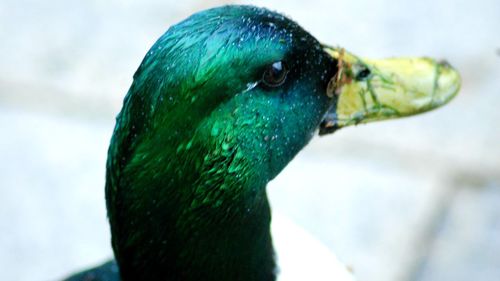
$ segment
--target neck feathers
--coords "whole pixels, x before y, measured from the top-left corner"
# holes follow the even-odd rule
[[[257,181],[244,172],[248,165],[243,156],[238,154],[238,148],[230,145],[226,142],[222,144],[208,144],[192,140],[189,145],[182,143],[170,150],[163,145],[163,153],[152,152],[152,147],[162,147],[152,138],[148,138],[148,153],[139,146],[126,164],[118,169],[110,169],[114,160],[108,160],[108,171],[106,187],[107,202],[112,234],[113,247],[123,281],[141,280],[275,280],[275,264],[270,231],[270,209],[265,190],[266,183]],[[112,145],[109,158],[115,149]],[[200,138],[207,139],[202,134]]]

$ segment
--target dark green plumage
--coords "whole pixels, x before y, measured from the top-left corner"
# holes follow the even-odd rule
[[[152,48],[138,70],[119,117],[109,153],[106,198],[113,236],[113,246],[124,280],[201,280],[273,280],[275,267],[269,230],[270,216],[265,187],[309,140],[331,102],[325,94],[327,83],[337,65],[322,51],[318,42],[288,19],[265,10],[250,7],[230,6],[199,13],[167,31]],[[286,83],[278,87],[270,87],[260,81],[269,65],[277,61],[286,61],[290,70]]]
[[[125,99],[122,111],[118,117],[108,156],[106,190],[107,209],[111,226],[113,247],[123,280],[275,280],[275,264],[270,231],[270,212],[265,187],[310,140],[326,112],[336,101],[325,94],[328,82],[335,73],[337,63],[323,51],[319,42],[292,21],[274,12],[249,6],[226,6],[201,12],[170,28],[151,48],[134,76],[134,81]],[[282,73],[287,75],[282,83],[273,83]]]

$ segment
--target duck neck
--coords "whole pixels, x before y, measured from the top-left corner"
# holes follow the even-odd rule
[[[275,280],[275,264],[270,229],[271,213],[265,189],[266,183],[248,186],[248,179],[242,181],[240,176],[222,171],[230,168],[227,164],[225,168],[210,168],[216,175],[202,167],[198,169],[182,169],[192,171],[188,177],[186,173],[166,173],[160,176],[153,169],[139,173],[124,172],[118,180],[112,181],[108,177],[107,190],[115,190],[108,208],[112,232],[113,247],[120,270],[121,277],[123,281],[140,280],[249,280]],[[188,160],[185,165],[190,166]]]

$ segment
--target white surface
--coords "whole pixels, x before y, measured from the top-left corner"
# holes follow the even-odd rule
[[[333,253],[327,247],[305,230],[288,218],[278,213],[274,212],[272,222],[272,230],[273,242],[275,247],[279,269],[278,281],[302,281],[306,280],[323,281],[355,281],[354,277],[345,265],[341,263]]]

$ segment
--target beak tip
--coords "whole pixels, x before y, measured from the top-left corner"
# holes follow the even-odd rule
[[[449,62],[445,59],[442,59],[438,61],[438,64],[443,67],[448,68],[453,68]]]
[[[440,61],[439,63],[442,67],[442,72],[441,76],[438,81],[439,85],[438,86],[441,92],[438,96],[439,97],[438,101],[438,105],[442,105],[452,100],[458,93],[461,87],[462,81],[461,77],[458,71],[454,68],[446,61]]]

